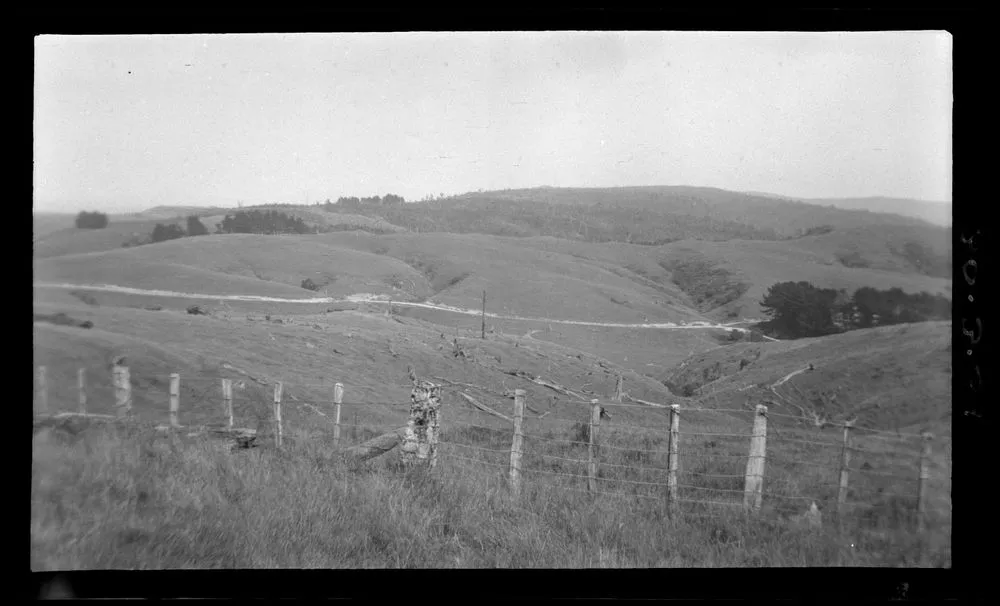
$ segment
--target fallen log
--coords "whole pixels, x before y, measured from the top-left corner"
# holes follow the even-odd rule
[[[341,451],[344,458],[354,462],[362,462],[382,455],[390,451],[397,446],[404,440],[406,428],[405,426],[371,439],[361,444]]]
[[[500,413],[479,402],[464,392],[459,392],[459,395],[463,396],[470,404],[482,411],[502,419],[509,422],[514,422],[511,418]]]
[[[669,408],[669,406],[667,405],[651,402],[636,398],[632,396],[625,392],[622,396],[623,399],[631,401],[637,403],[657,408]]]
[[[578,399],[584,402],[589,401],[583,395],[576,393],[560,385],[546,380],[540,377],[534,377],[527,373],[519,370],[503,370],[504,374],[520,377],[542,386],[546,387],[555,391]]]

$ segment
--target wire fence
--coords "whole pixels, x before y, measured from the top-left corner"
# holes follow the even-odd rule
[[[799,428],[767,429],[767,418],[795,416],[767,412],[766,408],[691,410],[597,399],[569,401],[582,407],[579,419],[550,411],[527,414],[524,390],[491,395],[506,402],[478,406],[457,398],[441,413],[441,431],[434,438],[440,459],[470,470],[469,464],[484,466],[505,477],[511,489],[517,491],[523,474],[536,486],[592,495],[655,502],[678,512],[700,515],[717,506],[744,511],[759,511],[762,502],[799,509],[814,502],[839,513],[870,509],[888,496],[908,500],[922,516],[929,474],[930,437],[858,428],[842,423],[839,437]],[[248,416],[255,416],[261,429],[261,414],[250,415],[249,405],[269,404],[280,435],[284,409],[307,429],[334,429],[345,448],[405,427],[410,419],[410,403],[296,396],[288,386],[245,377],[132,377],[114,373],[110,386],[87,386],[85,370],[78,373],[75,398],[59,397],[51,404],[45,367],[39,367],[35,402],[43,415],[62,407],[61,414],[103,415],[96,410],[121,412],[134,406],[178,428],[181,413],[200,424],[233,429]],[[691,412],[731,414],[728,420],[686,425]],[[661,423],[622,419],[608,413],[617,409],[647,413]],[[334,383],[308,384],[296,388],[319,386],[333,394],[344,389]],[[258,393],[246,393],[251,385]]]

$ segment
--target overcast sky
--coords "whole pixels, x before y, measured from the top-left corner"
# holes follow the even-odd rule
[[[314,201],[346,195],[400,194],[412,201],[431,194],[540,186],[694,185],[769,192],[803,198],[885,196],[951,201],[951,36],[940,32],[850,33],[441,33],[38,37],[35,44],[34,180],[36,210],[139,210],[160,204],[195,205]]]

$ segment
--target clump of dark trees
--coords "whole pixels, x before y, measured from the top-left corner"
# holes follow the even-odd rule
[[[209,231],[197,216],[187,216],[187,230],[176,224],[156,224],[151,234],[151,242],[160,242],[188,236],[208,235]]]
[[[276,211],[269,211],[252,210],[248,211],[239,211],[234,214],[227,214],[217,228],[217,233],[221,234],[236,233],[275,234],[293,233],[298,234],[314,233],[315,229],[306,224],[301,218],[295,217]]]
[[[849,296],[845,290],[818,288],[806,281],[792,282],[776,283],[770,287],[761,303],[770,319],[757,325],[758,329],[773,337],[790,339],[821,336],[859,329],[896,324],[951,319],[951,300],[946,296],[927,293],[909,294],[898,288],[882,290],[863,286]]]
[[[98,212],[93,212],[81,211],[77,216],[75,222],[76,227],[82,229],[99,229],[107,227],[109,222],[108,217],[106,214]]]

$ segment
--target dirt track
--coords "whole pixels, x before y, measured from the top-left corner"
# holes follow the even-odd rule
[[[112,285],[97,285],[54,283],[33,283],[34,288],[56,288],[113,292],[127,294],[181,298],[263,302],[314,304],[326,303],[363,302],[377,304],[388,304],[389,300],[366,295],[354,295],[341,299],[330,297],[320,297],[295,299],[249,295],[217,295],[157,290],[148,290]],[[621,328],[672,329],[725,329],[748,333],[749,329],[735,326],[745,322],[736,322],[725,324],[714,324],[707,322],[695,322],[688,324],[664,323],[610,323],[503,315],[487,312],[484,316],[496,319],[530,321],[586,326]],[[475,316],[481,315],[482,311],[430,303],[392,301],[392,305],[399,306],[422,308]],[[773,341],[778,340],[768,337],[764,337]]]

